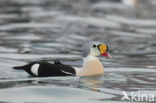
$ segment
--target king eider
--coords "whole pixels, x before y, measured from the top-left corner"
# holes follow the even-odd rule
[[[19,70],[23,70],[30,74],[31,76],[40,77],[58,76],[87,76],[103,74],[104,73],[104,69],[102,64],[98,58],[96,57],[99,55],[104,56],[108,58],[109,58],[112,56],[107,53],[108,49],[108,46],[105,44],[98,42],[89,42],[89,43],[85,45],[83,50],[82,53],[83,59],[83,63],[82,68],[78,68],[63,64],[62,63],[58,61],[54,61],[54,63],[42,62],[34,62],[27,64],[23,66],[19,66],[13,67],[14,69]]]

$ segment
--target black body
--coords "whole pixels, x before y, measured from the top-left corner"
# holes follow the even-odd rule
[[[30,74],[31,75],[37,77],[42,77],[57,76],[75,76],[76,74],[75,69],[72,67],[68,65],[62,64],[62,63],[58,61],[54,61],[54,64],[46,62],[33,62],[23,66],[12,67],[17,70],[23,70]],[[38,73],[38,75],[33,74],[31,70],[31,67],[35,64],[39,64]]]

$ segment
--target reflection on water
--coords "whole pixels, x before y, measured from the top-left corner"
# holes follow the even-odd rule
[[[127,91],[128,96],[132,90],[135,92],[140,91],[146,93],[151,93],[156,95],[156,75],[155,77],[156,69],[156,60],[155,56],[156,52],[155,38],[156,30],[156,12],[156,0],[150,0],[147,2],[144,0],[139,4],[135,6],[130,6],[120,3],[119,0],[77,0],[30,0],[1,0],[0,3],[0,89],[0,101],[5,102],[43,102],[47,103],[56,102],[62,102],[66,101],[71,102],[95,102],[118,103],[122,102],[121,99],[122,95],[122,91]],[[55,59],[60,59],[63,63],[79,67],[82,65],[81,49],[84,44],[85,43],[92,40],[100,41],[109,44],[109,51],[113,57],[112,59],[100,58],[105,68],[105,74],[103,75],[86,77],[80,77],[34,78],[30,77],[28,74],[22,71],[16,71],[10,68],[16,65],[22,65],[30,61],[39,60],[52,61]]]

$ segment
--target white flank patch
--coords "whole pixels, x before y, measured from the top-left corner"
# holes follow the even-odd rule
[[[71,73],[67,72],[63,70],[60,70],[63,72],[67,74],[74,75]]]
[[[34,75],[38,76],[38,71],[40,64],[34,64],[33,66],[32,64],[31,71]]]

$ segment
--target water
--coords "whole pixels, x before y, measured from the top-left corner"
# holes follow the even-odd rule
[[[156,4],[155,0],[148,0],[148,2],[143,2],[135,6],[124,5],[118,2],[112,1],[107,2],[100,0],[81,0],[77,1],[69,0],[0,0],[0,102],[7,102],[20,103],[24,102],[35,103],[70,102],[99,103],[97,102],[116,103],[120,103],[124,102],[133,103],[133,101],[126,100],[122,101],[121,99],[123,95],[122,92],[125,91],[130,97],[132,90],[135,94],[139,91],[143,93],[156,95],[156,55],[156,45],[155,41],[156,37],[156,17],[155,8]],[[33,78],[23,71],[16,71],[10,68],[14,66],[26,64],[27,62],[39,60],[52,61],[55,59],[60,59],[63,63],[78,67],[81,67],[82,63],[81,49],[84,44],[85,43],[92,40],[100,41],[109,44],[109,52],[113,57],[112,59],[108,59],[101,57],[100,58],[105,68],[104,67],[105,74],[103,75],[86,77],[59,77],[37,78]],[[141,102],[149,102],[145,100]]]

